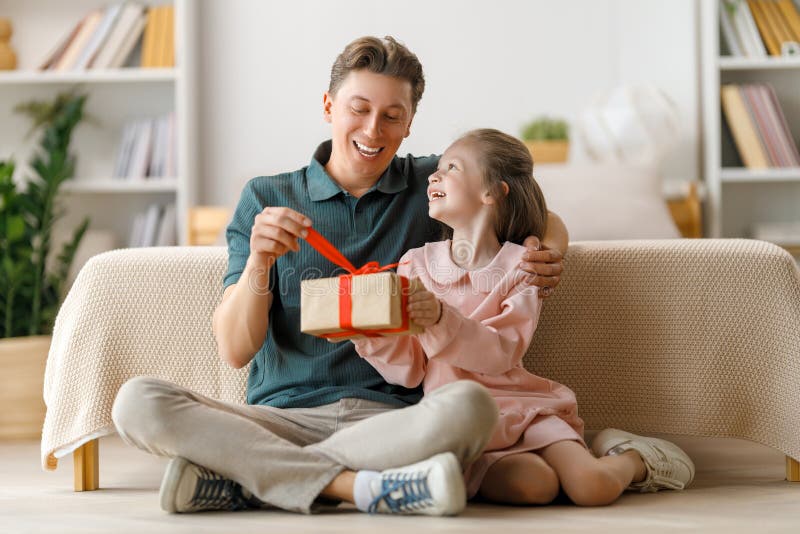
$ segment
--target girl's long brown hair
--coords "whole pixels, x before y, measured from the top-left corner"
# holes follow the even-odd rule
[[[472,144],[477,152],[477,158],[483,172],[484,184],[496,201],[495,220],[495,230],[499,243],[509,241],[521,245],[525,238],[532,235],[542,239],[546,233],[548,212],[544,196],[533,176],[533,159],[527,147],[519,140],[496,129],[475,129],[464,134],[457,142],[465,141]],[[445,226],[443,233],[446,239],[452,237],[452,229]],[[504,192],[503,181],[508,185],[508,194]]]

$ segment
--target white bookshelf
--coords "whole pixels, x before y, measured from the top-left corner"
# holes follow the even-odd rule
[[[28,118],[12,112],[15,104],[32,99],[51,99],[59,92],[75,87],[88,95],[84,113],[92,119],[85,119],[74,132],[71,149],[78,159],[74,178],[63,185],[61,203],[66,210],[60,226],[66,233],[57,237],[65,238],[85,215],[91,218],[90,230],[105,230],[113,233],[116,246],[126,247],[134,216],[152,203],[175,203],[179,245],[188,243],[188,210],[196,201],[197,165],[196,60],[197,2],[193,0],[143,0],[139,4],[150,5],[174,4],[175,10],[175,68],[129,68],[64,72],[37,71],[36,67],[54,45],[92,9],[106,7],[117,0],[0,0],[0,14],[11,19],[14,31],[11,42],[17,54],[18,68],[14,71],[0,71],[0,158],[13,157],[19,167],[24,166],[38,137],[23,139],[30,125]],[[135,118],[160,116],[174,111],[176,120],[176,176],[131,180],[113,178],[114,161],[125,123]]]
[[[760,58],[728,56],[726,47],[721,37],[718,0],[701,0],[699,5],[702,103],[703,107],[704,172],[708,195],[706,214],[706,236],[711,237],[752,237],[753,226],[760,223],[788,223],[800,221],[800,168],[747,169],[743,165],[725,124],[720,101],[720,86],[729,83],[769,83],[774,87],[795,142],[800,138],[800,57],[772,57]]]

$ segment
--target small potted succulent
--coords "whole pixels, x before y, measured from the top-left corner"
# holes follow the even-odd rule
[[[569,148],[568,126],[565,120],[551,119],[547,117],[538,117],[525,125],[522,131],[522,139],[532,154],[534,163],[562,163],[567,161]]]

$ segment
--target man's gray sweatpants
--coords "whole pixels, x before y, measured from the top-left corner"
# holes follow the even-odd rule
[[[400,408],[379,402],[350,398],[319,407],[282,409],[260,405],[245,405],[214,400],[167,381],[148,377],[137,377],[126,382],[119,391],[111,415],[119,433],[126,442],[150,453],[171,457],[183,457],[237,482],[264,502],[286,510],[309,513],[320,492],[343,470],[381,470],[415,463],[442,452],[452,451],[464,467],[477,459],[491,436],[497,419],[497,406],[487,390],[475,382],[463,381],[451,383],[428,394],[416,405]]]

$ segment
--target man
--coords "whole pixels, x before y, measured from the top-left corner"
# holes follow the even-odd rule
[[[408,134],[425,85],[422,68],[415,55],[392,38],[365,37],[350,43],[335,61],[323,103],[324,118],[332,126],[332,140],[321,144],[308,167],[273,177],[258,177],[247,183],[227,232],[229,256],[223,299],[214,313],[213,326],[221,358],[237,369],[251,363],[245,406],[216,401],[164,381],[140,377],[127,382],[118,394],[112,415],[122,438],[149,452],[172,457],[161,486],[161,507],[172,512],[271,506],[307,513],[326,503],[348,501],[367,512],[451,515],[460,512],[466,503],[461,469],[476,459],[491,435],[498,411],[488,392],[472,381],[456,382],[421,399],[421,391],[389,384],[345,342],[336,344],[299,332],[300,281],[304,278],[334,276],[338,269],[302,240],[311,225],[330,240],[354,264],[395,262],[407,250],[439,238],[439,226],[427,216],[426,178],[435,170],[439,158],[396,157],[396,152]],[[549,289],[559,282],[561,253],[567,244],[566,228],[552,213],[541,251],[535,238],[529,238],[529,263],[520,266],[533,275],[532,283]]]

